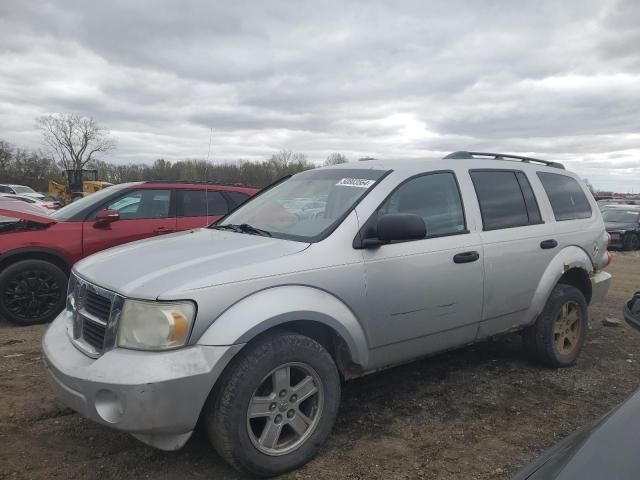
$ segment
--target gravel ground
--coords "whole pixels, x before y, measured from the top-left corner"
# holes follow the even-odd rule
[[[615,276],[606,307],[591,311],[591,324],[584,352],[575,368],[554,371],[539,367],[523,358],[518,335],[506,336],[355,380],[344,385],[341,411],[334,432],[318,457],[302,469],[282,477],[289,479],[342,478],[355,479],[425,478],[458,479],[506,479],[541,452],[581,426],[599,417],[628,396],[640,384],[640,334],[624,324],[613,328],[601,325],[603,316],[622,318],[622,304],[640,285],[640,253],[617,253],[609,271]],[[46,326],[15,328],[0,321],[0,479],[29,478],[172,479],[241,478],[210,449],[203,434],[198,431],[180,452],[165,453],[145,446],[129,436],[86,421],[59,403],[50,391],[44,376],[39,343]]]

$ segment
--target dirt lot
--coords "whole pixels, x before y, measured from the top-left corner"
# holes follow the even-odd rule
[[[516,334],[356,380],[344,386],[342,407],[334,433],[318,458],[301,470],[284,477],[290,479],[343,478],[385,478],[505,479],[543,450],[620,402],[640,384],[640,334],[626,326],[604,327],[599,320],[605,314],[621,319],[622,302],[640,287],[640,253],[618,253],[609,271],[615,276],[606,311],[594,311],[585,350],[576,368],[554,371],[538,367],[524,360]],[[0,479],[100,478],[105,479],[140,478],[170,479],[239,478],[209,447],[202,433],[197,433],[181,452],[167,453],[148,448],[127,435],[90,423],[62,406],[50,392],[43,373],[38,343],[46,327],[14,328],[0,322]]]

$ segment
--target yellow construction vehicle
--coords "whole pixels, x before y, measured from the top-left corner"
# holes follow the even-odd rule
[[[67,178],[67,185],[57,182],[53,180],[49,180],[48,194],[57,198],[65,204],[72,202],[78,199],[114,184],[97,180],[97,170],[66,170]]]

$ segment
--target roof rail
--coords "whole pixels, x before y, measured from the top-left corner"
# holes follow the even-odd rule
[[[456,151],[445,156],[444,159],[470,159],[483,157],[487,157],[491,159],[502,160],[515,160],[527,163],[533,162],[534,163],[539,163],[547,166],[561,169],[565,169],[563,164],[556,162],[522,156],[499,153],[476,152],[462,151]]]
[[[144,180],[143,183],[153,183],[176,184],[187,184],[202,185],[223,186],[234,187],[251,188],[255,188],[259,189],[260,187],[255,186],[241,183],[240,182],[234,183],[224,182],[220,182],[213,180],[204,181],[200,180]]]

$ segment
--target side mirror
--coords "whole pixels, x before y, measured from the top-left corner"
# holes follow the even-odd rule
[[[120,220],[120,213],[116,210],[110,209],[106,209],[100,211],[97,213],[94,226],[97,227],[106,227],[110,224],[116,221]]]
[[[378,237],[365,239],[362,245],[366,248],[378,246],[385,243],[389,243],[395,241],[404,241],[422,239],[427,235],[426,226],[422,217],[415,214],[407,213],[400,213],[396,214],[388,214],[380,216],[377,220],[375,229]]]

